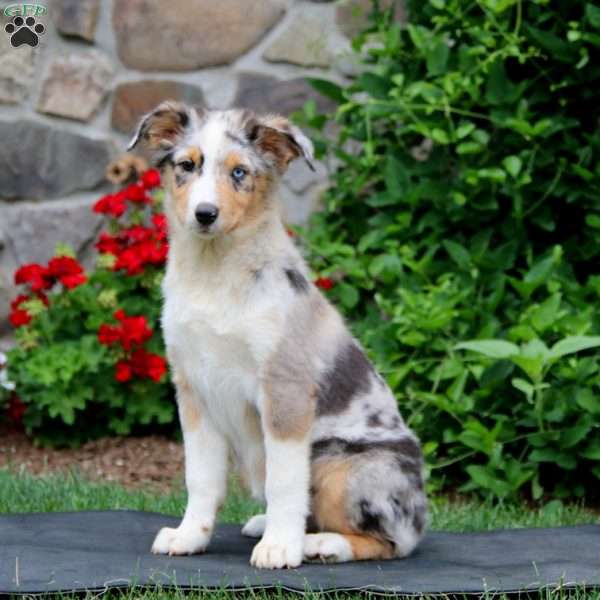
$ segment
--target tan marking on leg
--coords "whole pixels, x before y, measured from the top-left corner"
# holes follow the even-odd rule
[[[188,380],[180,370],[174,372],[173,379],[175,383],[177,391],[177,401],[182,429],[185,431],[194,431],[198,429],[200,424],[201,414],[198,401],[194,398],[194,394],[191,386]]]
[[[345,534],[344,536],[348,541],[352,547],[353,557],[354,560],[369,560],[390,559],[394,557],[393,545],[387,541],[381,540],[372,536],[364,534]]]
[[[266,416],[266,425],[273,436],[279,439],[285,439],[302,440],[308,433],[314,420],[316,403],[316,394],[311,389],[311,381],[306,381],[304,385],[298,381],[279,381],[275,384],[271,383],[265,384],[266,398],[265,406]]]
[[[312,464],[311,481],[311,487],[314,491],[312,498],[312,516],[317,527],[318,531],[348,534],[354,533],[347,516],[346,499],[348,478],[352,463],[348,460],[333,459],[316,462]]]

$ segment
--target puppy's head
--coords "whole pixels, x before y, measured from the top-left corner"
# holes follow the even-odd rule
[[[173,102],[164,102],[142,119],[129,145],[129,150],[139,143],[145,145],[153,154],[169,193],[169,215],[181,226],[203,237],[215,237],[257,222],[270,206],[272,186],[285,171],[292,160],[303,157],[312,169],[312,144],[308,138],[285,118],[280,116],[258,116],[248,111],[237,110],[223,111],[211,111],[194,108]]]

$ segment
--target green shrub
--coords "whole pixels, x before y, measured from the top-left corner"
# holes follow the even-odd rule
[[[600,7],[585,1],[509,0],[409,2],[409,24],[403,28],[375,8],[369,29],[354,40],[354,50],[364,58],[364,71],[344,90],[330,81],[312,80],[313,86],[339,103],[335,117],[339,133],[332,144],[319,132],[327,120],[309,104],[299,119],[316,130],[317,148],[333,153],[338,163],[322,212],[307,231],[308,248],[314,268],[338,283],[331,291],[388,379],[411,426],[423,437],[433,483],[503,496],[526,490],[535,498],[581,496],[597,488],[600,477],[600,375],[598,347],[600,281],[600,127]]]

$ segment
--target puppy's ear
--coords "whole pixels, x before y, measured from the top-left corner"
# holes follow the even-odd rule
[[[262,117],[253,117],[248,120],[246,127],[248,137],[261,153],[274,162],[280,172],[284,172],[291,161],[302,156],[311,170],[315,170],[313,162],[313,145],[309,138],[296,126],[291,123],[287,118],[279,115],[269,115]]]
[[[142,117],[135,133],[128,145],[127,150],[130,150],[141,142],[144,147],[154,153],[161,154],[168,153],[189,127],[195,110],[181,103],[170,101],[165,101],[158,105],[154,110]]]

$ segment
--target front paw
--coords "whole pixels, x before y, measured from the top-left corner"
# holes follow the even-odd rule
[[[253,567],[265,569],[295,568],[301,564],[303,555],[303,544],[301,539],[296,542],[281,542],[276,539],[263,538],[254,548],[252,554],[250,562]]]
[[[210,539],[210,531],[207,527],[189,528],[171,528],[165,527],[160,530],[154,541],[151,551],[155,554],[182,555],[187,555],[203,553]]]

